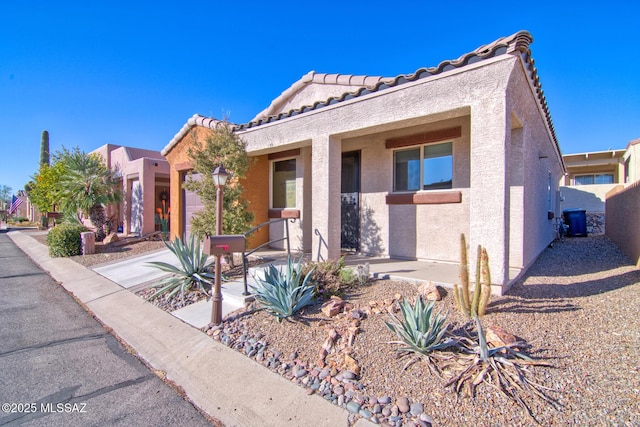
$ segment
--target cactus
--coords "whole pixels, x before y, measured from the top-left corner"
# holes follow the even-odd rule
[[[491,290],[491,278],[489,264],[489,260],[486,248],[482,248],[481,262],[482,264],[482,275],[484,279],[478,309],[478,315],[482,317],[485,313],[490,298]]]
[[[46,165],[49,166],[50,164],[49,140],[49,134],[47,130],[42,131],[41,139],[40,162],[40,166]]]
[[[491,288],[491,279],[489,267],[488,256],[486,249],[479,245],[477,250],[476,273],[475,287],[472,300],[470,297],[469,288],[469,277],[468,260],[465,235],[461,233],[461,254],[460,273],[461,287],[454,283],[454,296],[457,308],[466,316],[471,318],[484,315],[490,298]]]

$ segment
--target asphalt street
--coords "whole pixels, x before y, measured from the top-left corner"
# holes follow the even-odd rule
[[[0,232],[0,405],[0,425],[59,426],[156,426],[169,425],[192,426],[210,426],[209,421],[189,402],[152,372],[131,354],[58,284],[27,257],[4,232]]]

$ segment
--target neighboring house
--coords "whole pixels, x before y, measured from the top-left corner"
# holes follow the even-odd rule
[[[625,173],[624,160],[625,150],[618,149],[595,152],[591,152],[563,155],[567,173],[561,180],[560,186],[561,198],[561,209],[580,209],[586,211],[587,233],[603,234],[605,223],[605,195],[616,186],[625,182]]]
[[[514,278],[528,267],[554,238],[554,218],[559,212],[558,183],[565,170],[554,129],[529,48],[533,37],[521,31],[433,68],[422,68],[411,74],[391,78],[310,73],[286,90],[249,123],[235,126],[234,131],[246,142],[249,155],[255,160],[245,182],[246,196],[258,223],[270,217],[294,217],[292,246],[312,254],[313,259],[337,259],[344,248],[364,254],[455,263],[460,260],[459,233],[466,234],[472,261],[479,243],[488,249],[495,293],[502,293]],[[218,121],[195,114],[162,151],[171,165],[171,195],[175,213],[172,217],[172,235],[182,235],[188,226],[191,196],[180,187],[191,167],[186,152],[196,138],[202,141]],[[281,226],[269,228],[270,238],[281,236]]]
[[[617,193],[640,179],[640,139],[636,139],[629,142],[625,149],[620,149],[572,154],[568,154],[563,156],[567,172],[560,182],[561,202],[561,209],[581,209],[586,211],[588,233],[601,234],[605,232],[606,213],[606,200],[609,196]]]
[[[144,235],[160,230],[160,225],[156,215],[157,209],[162,209],[162,199],[166,200],[165,205],[169,207],[169,165],[166,159],[157,151],[107,144],[93,151],[101,156],[109,168],[118,170],[122,178],[122,184],[123,202],[117,206],[111,206],[107,208],[107,216],[113,216],[117,219],[119,231],[127,235],[135,234]]]

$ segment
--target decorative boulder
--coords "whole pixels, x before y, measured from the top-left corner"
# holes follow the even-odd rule
[[[333,317],[340,313],[344,305],[344,301],[338,297],[334,296],[324,304],[321,310],[328,317]]]
[[[117,233],[113,232],[106,236],[103,241],[103,244],[109,244],[115,242],[117,242],[119,239]]]
[[[519,341],[517,337],[498,326],[492,327],[487,327],[486,332],[486,340],[488,344],[495,348],[505,346],[512,346],[518,343]],[[511,347],[515,349],[515,347]]]
[[[420,285],[418,289],[419,294],[423,296],[426,300],[431,301],[440,301],[442,298],[441,294],[436,285],[431,282],[424,284]]]

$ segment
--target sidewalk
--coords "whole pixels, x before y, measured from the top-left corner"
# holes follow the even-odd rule
[[[183,389],[191,401],[205,412],[228,426],[348,426],[348,412],[316,395],[308,395],[304,389],[268,370],[252,360],[224,346],[178,318],[146,302],[125,288],[95,272],[65,258],[50,258],[46,246],[20,231],[8,231],[8,235],[20,248],[64,287],[97,318],[136,351],[139,356],[155,369],[166,373],[166,378]],[[359,427],[373,425],[362,419],[355,424]]]

